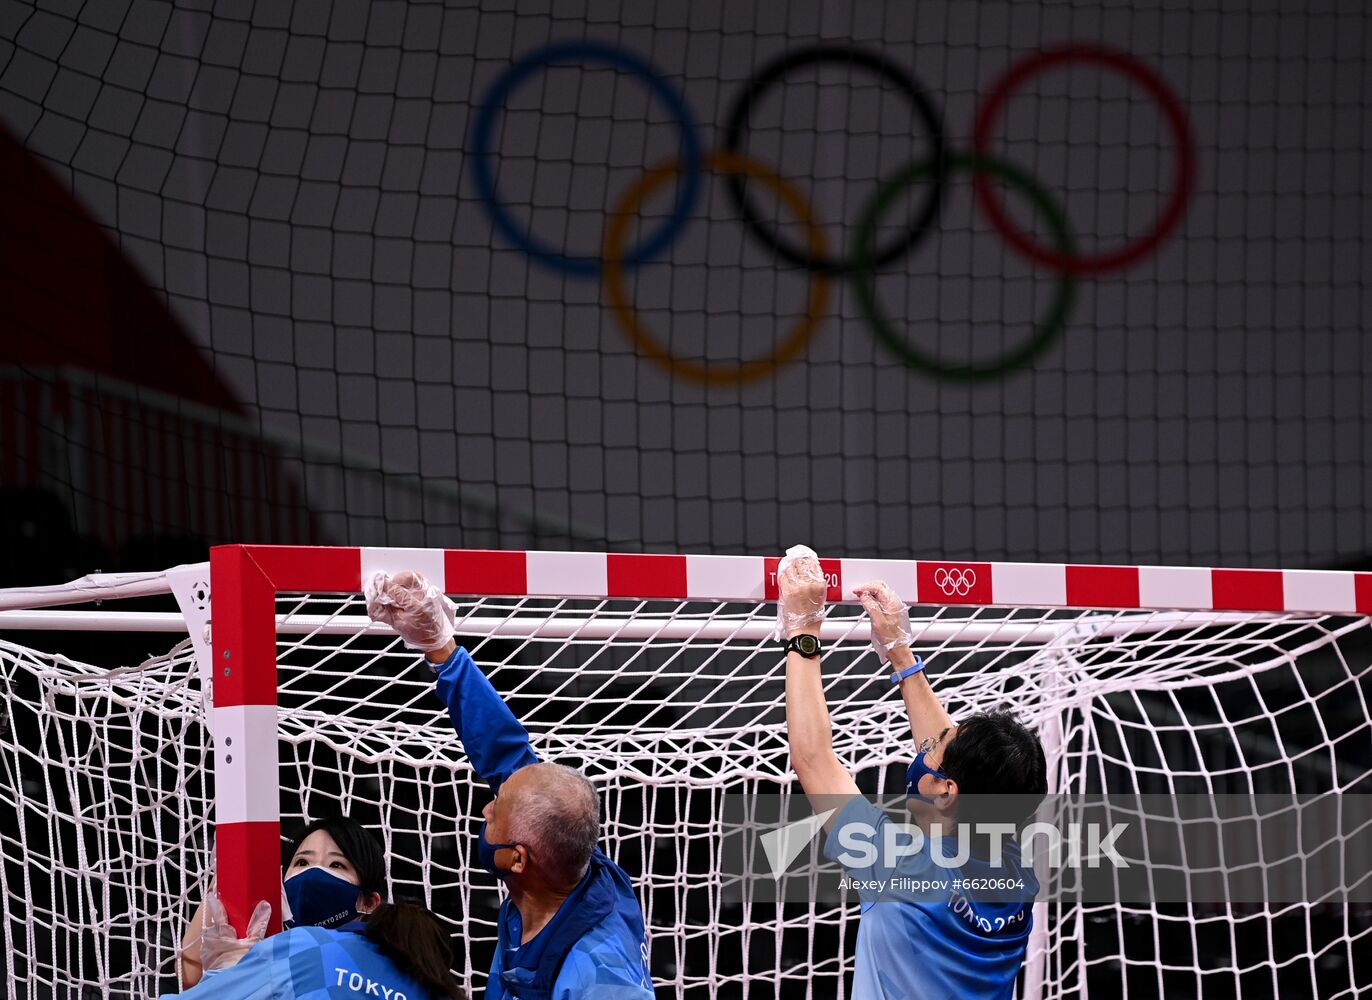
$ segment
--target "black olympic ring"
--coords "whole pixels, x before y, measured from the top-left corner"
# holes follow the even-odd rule
[[[793,70],[814,64],[831,63],[864,68],[886,80],[907,97],[929,135],[932,147],[929,157],[936,165],[923,206],[902,237],[874,253],[874,267],[879,268],[916,247],[936,223],[943,195],[946,173],[943,167],[945,141],[941,116],[926,92],[911,75],[883,57],[860,49],[831,45],[817,45],[781,54],[753,76],[740,94],[728,116],[724,134],[723,150],[741,156],[743,135],[750,113],[759,99]],[[727,190],[742,220],[760,241],[790,263],[822,274],[837,275],[850,273],[855,265],[853,260],[814,255],[811,248],[794,244],[763,222],[748,196],[745,177],[733,174],[727,178]]]

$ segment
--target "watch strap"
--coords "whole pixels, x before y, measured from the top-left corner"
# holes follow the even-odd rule
[[[794,651],[807,658],[818,658],[822,653],[822,645],[818,637],[805,633],[782,641],[783,650],[787,653]],[[803,640],[812,640],[814,644],[814,652],[806,653],[801,647]]]

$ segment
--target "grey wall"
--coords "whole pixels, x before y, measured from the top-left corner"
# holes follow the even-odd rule
[[[752,3],[164,3],[0,4],[0,122],[71,188],[158,290],[270,440],[286,442],[284,467],[337,541],[771,551],[803,539],[831,553],[1294,566],[1353,562],[1371,552],[1367,323],[1369,17],[1360,3]],[[966,150],[981,97],[1008,65],[1044,47],[1077,40],[1122,48],[1160,73],[1183,101],[1198,155],[1195,187],[1179,230],[1131,269],[1082,279],[1064,335],[1027,370],[972,386],[911,371],[872,337],[851,286],[835,280],[829,313],[801,357],[745,387],[696,386],[639,356],[614,322],[603,286],[542,268],[491,229],[464,159],[475,104],[511,60],[553,39],[610,42],[653,62],[689,102],[706,148],[720,143],[727,112],[754,70],[776,54],[820,41],[856,43],[915,73],[942,112],[950,147]],[[574,253],[596,253],[607,213],[648,166],[676,153],[679,131],[638,80],[606,71],[557,68],[516,91],[502,124],[499,186],[522,223]],[[1009,102],[994,144],[1064,205],[1082,250],[1109,249],[1148,229],[1169,189],[1177,150],[1152,101],[1120,76],[1088,68],[1036,77]],[[688,229],[629,283],[645,321],[679,353],[722,360],[763,353],[804,306],[808,278],[749,236],[719,180],[707,177]],[[930,147],[903,100],[862,70],[800,71],[758,105],[746,149],[805,191],[831,247],[844,250],[876,181]],[[956,176],[934,235],[883,270],[878,294],[913,342],[962,364],[1017,344],[1056,290],[1056,276],[1009,251]],[[331,455],[387,473],[338,473]],[[666,192],[644,210],[659,218],[671,205]]]

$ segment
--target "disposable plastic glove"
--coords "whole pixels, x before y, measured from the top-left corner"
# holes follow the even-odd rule
[[[807,546],[797,545],[787,550],[786,556],[780,561],[777,572],[779,594],[776,638],[787,639],[804,632],[817,634],[825,616],[825,601],[827,586],[816,553]]]
[[[908,646],[912,643],[913,635],[908,606],[885,581],[875,580],[854,589],[854,593],[870,617],[872,646],[883,661],[890,661],[890,651],[900,645]]]
[[[408,648],[426,652],[444,646],[455,634],[455,613],[452,605],[441,592],[416,571],[402,571],[393,577],[379,570],[365,581],[364,592],[368,616],[373,620],[390,625],[402,639]]]
[[[245,937],[239,938],[217,893],[212,893],[206,898],[202,933],[200,939],[200,962],[206,972],[225,969],[235,965],[245,956],[250,949],[265,937],[271,914],[271,904],[265,900],[260,901],[255,908],[249,921]]]

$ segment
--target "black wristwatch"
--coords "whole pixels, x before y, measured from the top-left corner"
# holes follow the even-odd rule
[[[788,653],[794,651],[807,658],[818,658],[821,653],[821,644],[816,636],[809,634],[799,634],[782,643],[784,651]]]

